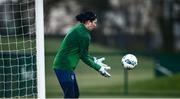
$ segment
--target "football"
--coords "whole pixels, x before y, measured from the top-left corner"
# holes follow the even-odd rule
[[[123,56],[122,60],[121,60],[124,68],[130,70],[132,70],[138,63],[138,61],[135,55],[131,54],[125,54],[127,55]]]

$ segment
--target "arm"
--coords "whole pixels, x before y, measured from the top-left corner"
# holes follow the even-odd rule
[[[88,38],[85,37],[81,39],[80,42],[80,57],[81,59],[84,63],[98,71],[100,71],[98,70],[102,67],[101,66],[95,63],[93,57],[89,55],[88,49],[89,47],[89,42],[90,42]]]
[[[100,74],[104,76],[105,77],[110,77],[111,75],[106,71],[112,68],[110,68],[110,67],[103,63],[101,62],[106,59],[104,58],[102,58],[98,59],[94,58],[88,54],[89,41],[90,40],[85,38],[81,40],[80,41],[80,57],[84,63],[85,63],[89,66],[100,72]]]

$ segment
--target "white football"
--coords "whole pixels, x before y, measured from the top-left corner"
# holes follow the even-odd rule
[[[135,55],[131,54],[127,54],[121,59],[123,60],[121,60],[124,67],[124,68],[129,69],[133,69],[138,63],[138,61]]]

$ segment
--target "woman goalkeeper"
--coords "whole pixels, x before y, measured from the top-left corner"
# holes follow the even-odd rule
[[[64,39],[62,43],[54,60],[53,66],[55,73],[62,88],[64,93],[64,98],[78,98],[79,96],[79,89],[76,80],[76,76],[74,72],[75,69],[80,59],[86,64],[94,69],[104,76],[106,77],[110,77],[111,75],[106,71],[110,69],[110,67],[103,63],[101,62],[106,59],[104,58],[96,59],[96,57],[89,56],[88,49],[91,37],[90,36],[91,30],[95,29],[97,25],[97,17],[93,12],[87,11],[89,12],[80,13],[80,14],[76,16],[76,20],[79,21],[67,34]]]

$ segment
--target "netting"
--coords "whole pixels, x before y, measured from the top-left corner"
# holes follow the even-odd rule
[[[35,0],[1,0],[0,3],[0,97],[36,97],[37,95],[37,79],[36,60],[36,42],[35,21]]]

